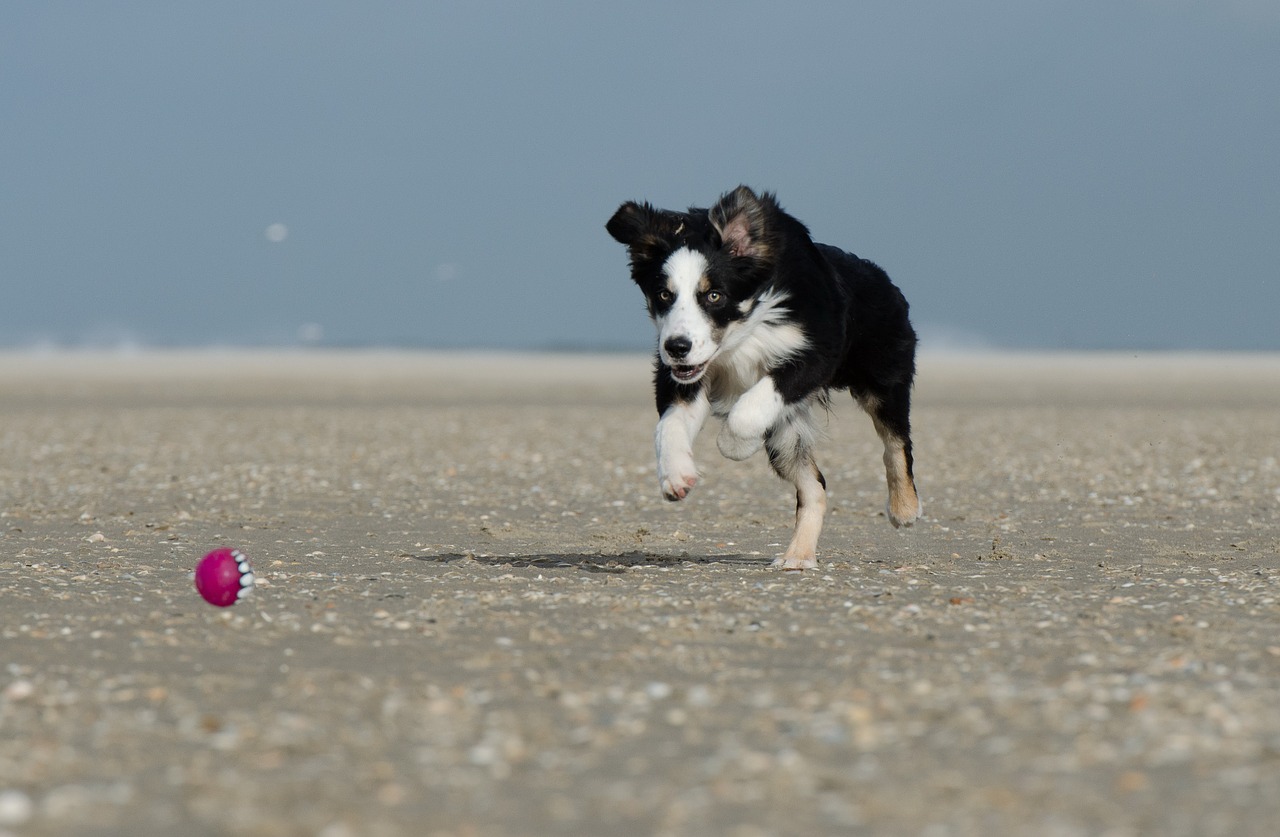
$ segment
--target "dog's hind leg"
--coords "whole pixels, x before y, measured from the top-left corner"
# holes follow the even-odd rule
[[[862,407],[869,413],[884,447],[883,458],[889,495],[885,513],[894,527],[910,526],[922,515],[922,506],[914,483],[912,447],[910,436],[910,383],[897,386],[885,393],[883,398],[867,393],[855,396]]]
[[[773,562],[773,566],[787,570],[811,569],[817,566],[816,547],[823,525],[826,507],[826,488],[825,481],[812,455],[811,427],[807,426],[808,415],[801,417],[805,423],[788,422],[776,428],[767,435],[765,443],[771,465],[779,476],[795,485],[797,498],[795,531],[786,552]]]

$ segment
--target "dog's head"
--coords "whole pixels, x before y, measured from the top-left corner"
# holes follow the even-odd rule
[[[722,197],[710,210],[692,209],[685,213],[658,209],[646,203],[625,202],[605,226],[611,236],[629,248],[632,278],[645,294],[648,310],[658,330],[658,356],[678,383],[693,383],[702,377],[736,324],[748,317],[774,269],[777,248],[774,218],[780,210],[771,194],[758,195],[743,185]]]

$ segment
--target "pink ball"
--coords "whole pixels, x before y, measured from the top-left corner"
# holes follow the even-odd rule
[[[220,548],[209,553],[196,565],[194,577],[195,587],[202,597],[211,604],[221,607],[231,606],[254,587],[254,576],[247,557],[237,550],[229,548]]]

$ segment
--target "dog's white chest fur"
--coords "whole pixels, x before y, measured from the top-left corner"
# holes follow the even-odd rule
[[[805,348],[808,342],[803,330],[789,318],[784,305],[786,294],[768,292],[744,304],[751,306],[747,317],[727,328],[708,376],[708,393],[714,414],[721,417],[727,415],[738,399],[758,384],[767,375],[768,371]]]

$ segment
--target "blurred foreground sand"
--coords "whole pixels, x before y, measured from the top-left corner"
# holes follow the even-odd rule
[[[916,464],[927,519],[902,533],[886,524],[878,445],[867,418],[838,398],[820,460],[832,493],[819,570],[795,575],[767,569],[788,538],[793,500],[761,458],[734,464],[717,455],[711,431],[699,443],[703,480],[686,503],[666,504],[655,489],[648,360],[638,356],[211,353],[0,355],[0,834],[931,834],[1274,834],[1280,819],[1280,356],[924,355],[917,387]],[[190,569],[204,552],[225,542],[248,552],[262,581],[250,600],[224,612],[205,605],[191,588]]]

